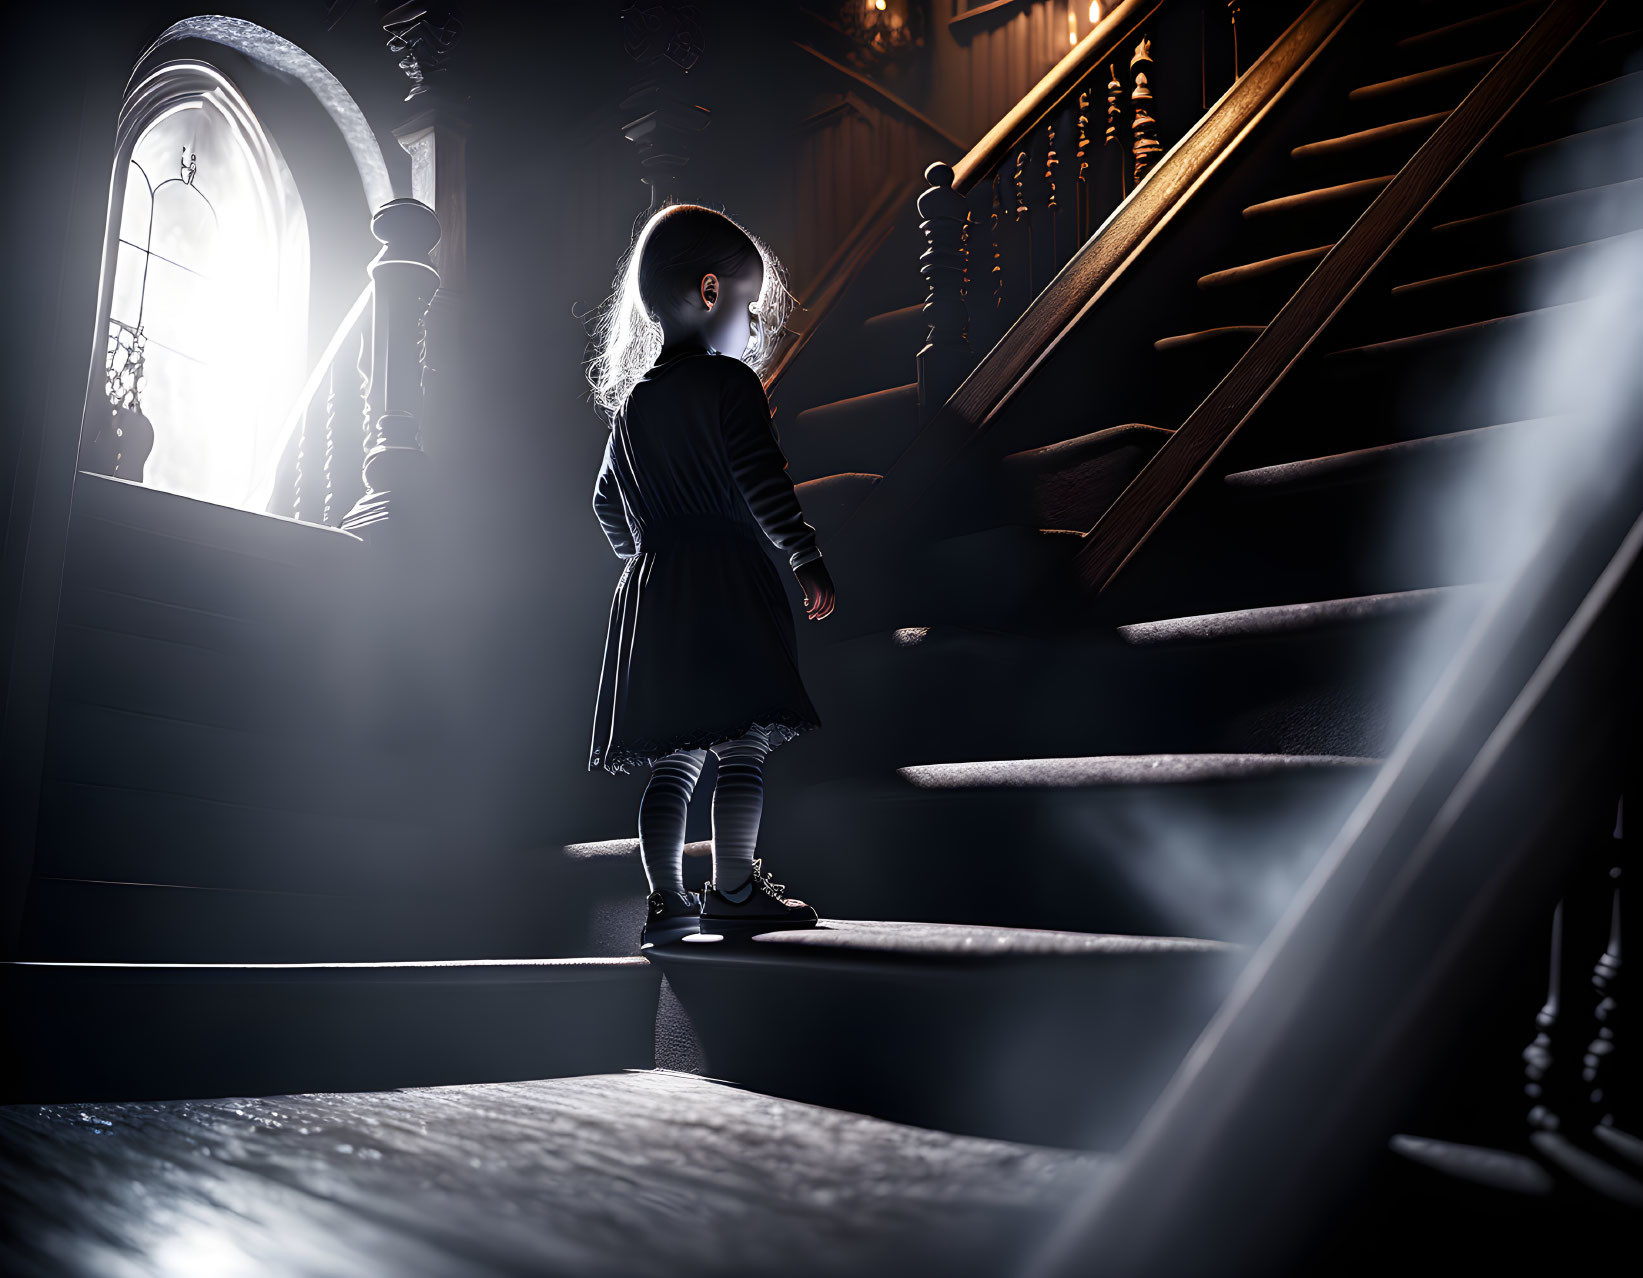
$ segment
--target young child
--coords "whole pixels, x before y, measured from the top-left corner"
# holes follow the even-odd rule
[[[773,748],[820,724],[797,668],[795,630],[785,591],[760,542],[765,537],[788,557],[812,621],[826,618],[834,607],[834,587],[786,472],[760,376],[773,357],[788,304],[780,267],[769,251],[731,219],[706,207],[675,204],[651,215],[625,258],[595,330],[597,352],[588,370],[594,400],[609,416],[611,431],[592,502],[613,550],[626,561],[613,596],[588,766],[620,773],[642,763],[653,770],[638,811],[641,852],[651,893],[640,947],[662,944],[701,930],[730,935],[816,925],[816,911],[784,896],[754,855],[763,802],[762,761]],[[681,880],[686,811],[709,749],[719,761],[712,801],[713,877],[699,900]]]

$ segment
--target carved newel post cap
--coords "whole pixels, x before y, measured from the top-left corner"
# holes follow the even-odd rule
[[[938,161],[928,166],[924,173],[925,180],[936,186],[951,187],[955,179],[955,173],[951,166],[944,162]]]
[[[419,200],[407,197],[393,200],[381,206],[372,217],[371,228],[373,235],[387,247],[391,256],[401,260],[426,261],[441,237],[440,223],[433,209]]]

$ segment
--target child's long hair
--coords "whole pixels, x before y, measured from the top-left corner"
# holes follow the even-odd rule
[[[597,311],[591,338],[595,352],[586,369],[593,400],[612,421],[625,407],[632,390],[654,363],[663,345],[663,329],[656,315],[681,297],[694,293],[703,274],[730,275],[740,270],[756,255],[763,265],[763,287],[754,308],[756,323],[745,354],[737,353],[761,378],[773,364],[791,302],[782,265],[768,247],[725,214],[696,204],[666,205],[648,217],[618,266],[611,294]]]

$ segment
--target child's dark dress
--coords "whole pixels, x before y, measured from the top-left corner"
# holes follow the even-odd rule
[[[661,361],[634,389],[625,411],[616,417],[595,490],[594,507],[613,550],[627,561],[615,589],[597,698],[589,766],[621,773],[679,750],[700,748],[742,736],[755,726],[767,727],[772,749],[820,723],[799,675],[793,615],[781,580],[762,545],[764,537],[788,555],[793,568],[821,557],[788,476],[759,377],[739,359],[701,350]]]

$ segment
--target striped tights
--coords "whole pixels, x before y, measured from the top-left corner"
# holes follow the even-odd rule
[[[708,747],[718,759],[718,775],[712,796],[713,880],[717,886],[734,891],[750,879],[763,806],[763,762],[770,749],[765,730],[755,727],[745,736]],[[678,751],[655,762],[640,805],[638,819],[641,855],[651,891],[683,892],[682,862],[688,806],[706,759],[706,749]]]

